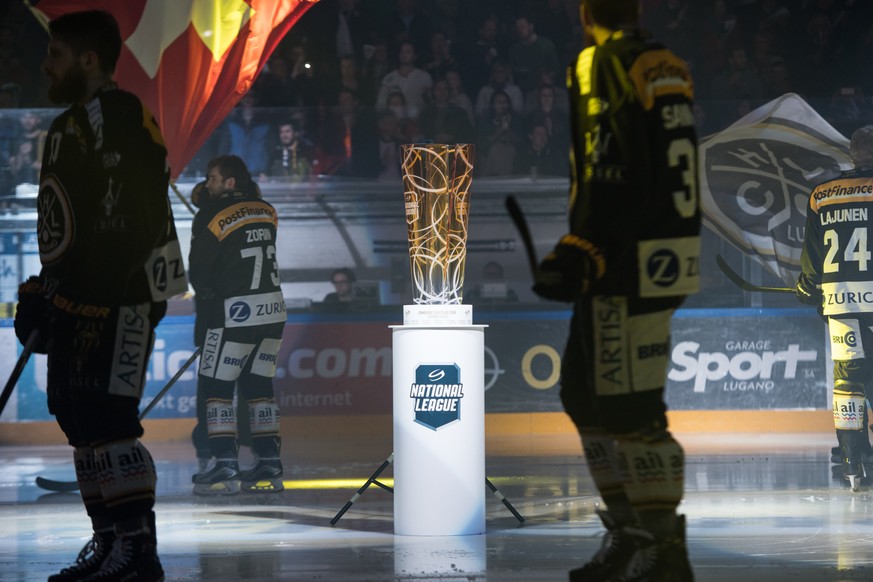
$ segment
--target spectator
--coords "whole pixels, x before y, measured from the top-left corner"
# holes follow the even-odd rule
[[[361,0],[322,0],[310,9],[296,26],[302,29],[320,31],[308,37],[312,53],[322,57],[330,55],[340,58],[351,57],[360,63],[364,58],[364,46],[371,41],[371,30],[370,15],[360,9]]]
[[[266,67],[259,75],[254,84],[254,91],[261,96],[259,106],[269,108],[286,107],[293,104],[295,97],[295,89],[294,84],[290,76],[290,72],[286,58],[280,54],[274,53],[269,60]]]
[[[506,94],[510,101],[512,111],[518,114],[523,113],[523,95],[519,87],[512,82],[510,69],[506,63],[502,61],[495,61],[492,66],[490,76],[488,82],[478,90],[475,106],[475,112],[478,117],[487,113],[492,100],[492,96],[495,92],[500,91]]]
[[[485,176],[504,176],[512,174],[514,167],[517,150],[521,141],[518,117],[511,109],[509,96],[500,89],[493,92],[488,114],[482,117],[479,123],[477,144],[482,152],[482,163],[478,166],[480,175]]]
[[[378,138],[379,170],[376,179],[384,181],[399,181],[401,176],[400,167],[400,147],[403,142],[400,133],[398,121],[394,114],[389,110],[380,114],[378,120]]]
[[[424,108],[419,122],[422,137],[433,142],[453,144],[460,143],[472,143],[475,136],[473,127],[470,123],[464,110],[449,101],[450,93],[448,82],[444,79],[437,79],[432,88],[432,101]]]
[[[461,52],[464,56],[461,62],[461,75],[465,84],[470,87],[477,87],[491,73],[492,67],[497,60],[506,58],[506,54],[500,47],[498,43],[498,33],[499,29],[498,20],[494,15],[488,15],[482,21],[478,29],[476,41],[466,44]]]
[[[347,88],[339,91],[338,104],[322,126],[320,143],[323,156],[319,157],[330,163],[322,163],[324,173],[360,178],[371,178],[376,176],[379,164],[376,122],[371,108],[362,108],[356,94]]]
[[[726,101],[736,101],[742,99],[754,101],[759,100],[763,94],[763,84],[756,71],[748,62],[746,50],[742,45],[736,45],[730,49],[728,61],[729,69],[723,72],[713,79],[710,93],[715,98]]]
[[[701,20],[698,49],[699,54],[698,61],[699,65],[696,79],[695,93],[700,96],[709,94],[712,79],[728,67],[727,60],[727,53],[728,47],[741,42],[741,37],[737,31],[737,25],[738,19],[727,0],[713,0],[712,9],[705,14]]]
[[[227,119],[219,150],[239,157],[243,160],[253,176],[262,176],[268,171],[267,156],[267,143],[271,130],[269,121],[255,107],[257,98],[256,93],[251,90],[244,95],[239,104]]]
[[[302,137],[292,121],[279,123],[278,130],[278,142],[272,153],[270,167],[270,176],[274,178],[282,178],[294,182],[308,180],[312,168],[313,146],[309,141]]]
[[[572,55],[570,49],[574,34],[574,17],[578,16],[577,2],[566,2],[562,0],[548,0],[544,2],[530,3],[531,17],[536,24],[537,33],[549,39],[553,42],[557,52],[559,66],[563,68],[569,62]]]
[[[539,88],[536,101],[536,106],[527,117],[527,127],[530,131],[534,126],[541,126],[546,130],[550,146],[555,150],[566,151],[569,146],[568,117],[567,111],[558,111],[555,102],[555,87],[548,85],[544,85]]]
[[[668,38],[672,40],[673,50],[679,57],[687,61],[694,61],[700,56],[695,49],[699,43],[699,37],[702,21],[694,18],[694,8],[688,0],[665,0],[662,2],[648,7],[641,13],[642,27],[650,31],[654,37],[663,39]]]
[[[540,104],[540,89],[544,86],[548,86],[552,88],[555,109],[564,115],[568,115],[569,109],[569,97],[563,81],[563,76],[560,77],[561,81],[560,83],[555,80],[558,78],[554,72],[541,72],[536,88],[524,95],[524,111],[525,115],[530,115]]]
[[[329,293],[324,298],[322,302],[328,304],[346,303],[353,301],[353,285],[356,281],[356,277],[352,269],[348,268],[340,268],[333,271],[331,275],[331,281],[335,290]]]
[[[519,16],[515,22],[515,29],[518,40],[509,47],[509,64],[512,70],[515,82],[524,93],[536,88],[540,72],[556,72],[559,68],[557,52],[553,41],[536,33],[534,24],[528,16]]]
[[[399,92],[403,94],[411,117],[416,118],[424,104],[426,92],[430,89],[432,82],[430,74],[423,70],[415,67],[416,53],[414,46],[411,42],[403,41],[400,46],[398,53],[398,66],[382,79],[376,102],[377,108],[382,109],[386,108],[389,95],[393,92]]]
[[[372,101],[369,96],[369,92],[372,88],[367,86],[366,90],[354,57],[349,56],[340,57],[339,64],[339,76],[337,94],[338,95],[339,89],[347,89],[353,91],[356,95],[361,95],[365,102]]]
[[[384,20],[382,28],[383,37],[387,40],[390,50],[395,54],[401,47],[403,43],[411,43],[414,47],[416,54],[423,55],[427,54],[428,46],[433,30],[433,25],[429,18],[423,11],[419,10],[417,0],[396,0],[395,9],[387,14]]]
[[[411,111],[402,92],[396,91],[389,94],[386,106],[386,109],[393,114],[397,122],[398,138],[401,143],[413,143],[421,140],[421,131],[418,125],[417,118],[412,116]]]
[[[35,80],[21,47],[21,39],[15,26],[7,22],[0,26],[0,85],[13,82],[25,91],[34,86]]]
[[[568,176],[568,147],[561,149],[552,147],[547,129],[543,125],[537,124],[531,127],[527,137],[527,147],[516,157],[514,173],[524,175],[528,173],[533,180],[543,176]]]
[[[20,102],[21,86],[13,82],[7,82],[0,85],[0,109],[18,108]]]
[[[292,82],[293,91],[291,100],[288,105],[299,107],[314,107],[318,105],[323,95],[323,83],[325,71],[317,72],[318,65],[307,53],[305,46],[298,42],[291,45],[288,51],[288,60],[290,64],[290,78]]]
[[[764,76],[765,81],[764,88],[764,96],[765,100],[771,100],[793,91],[794,86],[789,69],[784,59],[779,56],[773,56]]]
[[[11,172],[12,185],[25,183],[30,184],[38,184],[40,169],[47,132],[42,126],[42,119],[32,110],[24,110],[19,117],[19,124],[17,142],[12,154],[9,158],[9,165]]]
[[[462,78],[457,70],[450,70],[446,72],[445,78],[449,87],[449,102],[461,108],[466,114],[471,125],[475,127],[475,116],[472,103],[463,86]]]
[[[364,51],[364,59],[361,74],[361,79],[365,89],[365,93],[358,95],[362,106],[373,107],[376,101],[376,96],[381,85],[383,78],[390,73],[392,69],[388,51],[387,44],[384,40],[376,40],[374,45],[368,45]]]
[[[433,33],[431,38],[429,58],[423,69],[431,75],[432,79],[444,77],[446,72],[457,67],[457,63],[451,51],[451,45],[449,40],[443,32],[439,31]]]

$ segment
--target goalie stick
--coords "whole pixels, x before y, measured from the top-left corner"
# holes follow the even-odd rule
[[[536,279],[536,275],[538,268],[538,262],[536,252],[528,225],[520,206],[514,196],[510,195],[505,198],[505,206],[521,238],[527,257],[532,276]]]
[[[185,371],[192,365],[194,361],[200,354],[202,347],[198,347],[185,363],[181,367],[145,408],[139,414],[139,420],[143,420],[148,414],[178,380]],[[40,476],[36,476],[36,482],[37,486],[43,489],[54,492],[72,492],[78,489],[78,481],[63,481],[50,479]]]
[[[794,293],[796,289],[787,287],[776,287],[755,285],[745,280],[732,269],[721,256],[716,254],[716,262],[721,270],[735,285],[744,290],[754,292]]]

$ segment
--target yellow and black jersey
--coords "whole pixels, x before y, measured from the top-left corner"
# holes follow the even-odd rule
[[[284,322],[286,314],[278,269],[276,239],[278,220],[275,208],[254,194],[232,191],[217,198],[204,201],[192,224],[192,234],[189,261],[189,277],[198,299],[198,319],[203,317],[209,327],[244,327]],[[199,313],[201,304],[206,307],[206,313]]]
[[[54,119],[48,132],[42,160],[38,198],[38,245],[46,285],[64,297],[106,305],[127,305],[166,299],[155,295],[159,291],[179,287],[166,278],[177,278],[183,290],[186,286],[181,257],[160,256],[159,250],[171,239],[177,242],[167,193],[169,174],[164,143],[153,117],[137,97],[110,84],[83,105],[73,105]],[[167,259],[176,261],[172,266],[166,265]]]
[[[823,315],[834,315],[846,313],[873,313],[873,250],[868,236],[871,226],[870,219],[873,215],[873,169],[845,171],[837,177],[815,187],[810,195],[801,261],[801,273],[797,285],[810,296],[822,295]]]
[[[620,294],[648,298],[680,298],[698,290],[700,212],[697,169],[697,140],[692,106],[693,84],[686,64],[663,46],[649,40],[643,31],[623,30],[615,32],[603,45],[585,48],[567,71],[572,120],[570,232],[592,244],[592,257],[605,262],[605,273],[592,289],[595,294]]]

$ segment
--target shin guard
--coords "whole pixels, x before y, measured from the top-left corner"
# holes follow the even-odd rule
[[[839,430],[864,431],[864,426],[866,402],[863,385],[842,380],[836,380],[833,392],[833,413],[835,429]]]
[[[215,458],[228,459],[236,459],[238,450],[237,439],[237,425],[236,410],[232,400],[218,399],[207,399],[206,407],[207,431],[210,451]]]
[[[94,452],[102,497],[115,523],[151,511],[155,501],[156,471],[151,455],[138,439],[128,439],[105,443],[94,448]]]
[[[279,458],[280,448],[280,415],[279,408],[271,397],[248,401],[249,417],[249,423],[252,440],[252,446],[256,455],[261,459],[274,458]]]
[[[112,522],[108,515],[108,511],[102,495],[98,476],[98,471],[95,463],[94,450],[89,446],[77,446],[74,450],[73,454],[76,477],[80,492],[86,511],[90,518],[95,531],[102,530],[112,526]]]
[[[582,437],[584,453],[591,477],[609,513],[610,518],[620,526],[635,521],[634,515],[625,492],[621,474],[618,469],[614,436],[599,430],[585,430],[580,432]]]
[[[681,500],[684,489],[684,453],[678,442],[665,429],[649,434],[635,433],[619,436],[616,440],[616,452],[626,495],[639,516],[642,511],[665,511],[673,513]]]

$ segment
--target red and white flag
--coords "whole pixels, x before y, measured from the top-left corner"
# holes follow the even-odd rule
[[[112,13],[118,21],[123,45],[115,75],[119,86],[138,95],[157,118],[167,145],[172,178],[176,177],[247,91],[282,38],[317,0],[42,0],[30,8],[40,20],[50,20],[68,12],[98,9]]]

